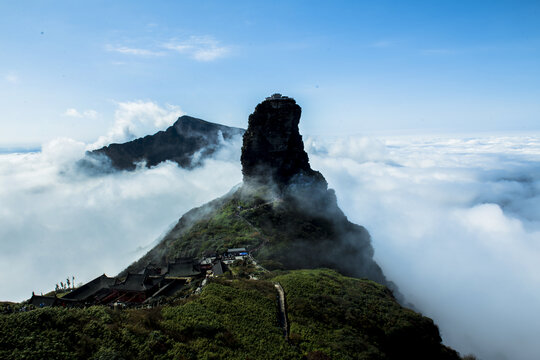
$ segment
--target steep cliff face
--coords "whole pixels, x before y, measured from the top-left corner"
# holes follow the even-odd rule
[[[334,191],[328,188],[326,180],[320,173],[311,169],[298,128],[301,110],[293,99],[271,97],[258,105],[249,119],[249,125],[245,134],[241,157],[244,179],[243,186],[221,198],[187,213],[157,247],[127,270],[134,272],[141,269],[149,262],[168,262],[176,257],[191,256],[196,257],[208,252],[222,252],[229,248],[246,246],[258,260],[264,261],[267,267],[275,269],[293,269],[327,267],[335,269],[346,275],[368,278],[396,290],[392,283],[387,281],[381,269],[373,259],[373,250],[369,233],[364,227],[351,223],[339,208]]]
[[[158,245],[123,272],[139,273],[149,262],[162,266],[178,257],[199,257],[206,253],[222,253],[228,248],[247,247],[253,257],[268,270],[287,270],[274,272],[260,271],[257,279],[246,279],[246,273],[226,274],[234,280],[221,277],[209,278],[200,295],[190,296],[201,280],[195,279],[181,292],[161,306],[122,312],[102,306],[78,309],[46,308],[0,316],[0,359],[51,358],[122,358],[145,359],[153,358],[288,359],[420,359],[459,360],[459,354],[442,344],[438,329],[432,320],[403,307],[396,300],[397,293],[374,260],[369,233],[361,226],[350,223],[339,208],[334,194],[321,174],[311,169],[298,129],[300,109],[292,99],[278,99],[274,97],[258,105],[250,119],[242,154],[244,183],[222,197],[186,213]],[[159,136],[174,136],[174,132],[191,134],[194,138],[204,137],[215,128],[203,122],[185,119]],[[284,289],[286,312],[276,306],[276,282]],[[277,317],[283,315],[288,321],[288,330],[285,335]],[[342,274],[374,280],[351,278]]]
[[[171,126],[164,131],[122,144],[112,144],[91,152],[86,155],[95,158],[105,155],[114,169],[122,170],[134,170],[138,162],[145,162],[147,167],[151,167],[168,160],[176,162],[179,166],[188,168],[199,165],[202,160],[211,155],[223,145],[223,141],[229,141],[235,136],[240,136],[244,131],[243,129],[230,127],[209,122],[189,116],[182,116]],[[197,159],[194,159],[194,153],[201,152]]]
[[[244,183],[268,183],[272,182],[280,186],[288,185],[300,177],[309,178],[319,181],[324,181],[323,177],[317,172],[312,170],[309,164],[308,156],[304,149],[304,145],[298,127],[301,114],[301,109],[292,98],[285,97],[275,94],[258,105],[253,113],[249,116],[248,129],[244,134],[241,160],[244,179]]]

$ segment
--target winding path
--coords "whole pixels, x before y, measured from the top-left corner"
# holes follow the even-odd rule
[[[285,294],[283,289],[280,283],[273,284],[278,292],[279,318],[280,324],[283,330],[283,335],[288,342],[289,336],[289,328],[286,310]],[[269,241],[266,237],[263,236],[261,230],[249,221],[242,216],[238,210],[235,215],[251,227],[256,231],[257,231],[263,240],[264,241],[255,248],[250,250],[250,253],[253,253],[257,251]],[[260,207],[277,202],[281,201],[281,199],[277,199],[254,207],[242,210],[253,210]],[[261,266],[256,263],[255,259],[250,256],[254,263],[264,269],[262,270],[268,271]]]
[[[278,298],[280,314],[280,323],[283,329],[284,336],[287,341],[289,337],[289,332],[287,316],[286,309],[285,298],[285,294],[281,284],[277,283],[274,284],[274,285],[278,292]]]

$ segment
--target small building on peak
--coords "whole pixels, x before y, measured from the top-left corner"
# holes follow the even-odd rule
[[[248,256],[249,254],[246,248],[244,247],[240,248],[229,248],[226,253],[226,256]]]
[[[266,97],[266,100],[285,100],[292,99],[292,98],[285,96],[279,93],[275,93],[268,97]]]

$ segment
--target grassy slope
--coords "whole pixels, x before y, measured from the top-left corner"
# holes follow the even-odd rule
[[[312,206],[300,206],[292,200],[275,197],[268,188],[261,187],[254,190],[239,189],[189,212],[182,217],[177,224],[154,249],[125,270],[131,272],[138,272],[151,262],[164,264],[179,257],[199,257],[207,253],[224,253],[228,248],[245,247],[258,250],[252,254],[264,266],[270,270],[328,267],[349,275],[369,278],[385,284],[385,280],[380,269],[373,260],[369,236],[365,229],[349,222],[333,201],[328,201],[329,206],[323,210]],[[334,207],[332,211],[326,209]]]
[[[260,233],[240,216],[241,211],[238,207],[246,208],[254,205],[241,199],[240,193],[236,191],[208,203],[198,208],[193,209],[184,215],[175,226],[156,247],[151,250],[140,259],[128,267],[122,274],[129,272],[138,272],[151,262],[164,264],[179,257],[200,257],[207,253],[224,253],[228,248],[243,247],[255,247],[263,241]]]
[[[455,352],[441,345],[438,329],[430,319],[400,306],[387,288],[372,281],[345,277],[334,271],[317,269],[315,270],[298,270],[285,275],[278,275],[272,280],[280,282],[286,293],[291,342],[296,345],[305,353],[320,351],[336,359],[378,359],[382,358],[403,359],[454,359],[459,358]]]
[[[67,359],[85,358],[108,359],[130,358],[135,359],[295,359],[324,359],[330,357],[336,359],[402,359],[404,354],[413,352],[419,360],[426,353],[432,354],[431,359],[458,359],[445,348],[440,343],[438,332],[432,321],[398,305],[384,287],[370,281],[344,277],[331,270],[301,270],[276,275],[267,274],[268,280],[214,280],[206,286],[201,295],[160,308],[141,310],[114,311],[104,307],[92,307],[85,309],[71,309],[51,308],[0,316],[0,359],[46,358]],[[291,338],[290,344],[286,342],[279,326],[275,291],[272,281],[280,281],[286,292]]]
[[[7,359],[54,359],[84,359],[88,358],[103,359],[247,359],[279,358],[279,354],[283,354],[288,358],[298,358],[297,354],[286,342],[278,325],[275,292],[272,284],[268,282],[243,281],[218,282],[208,284],[201,295],[186,301],[156,309],[114,311],[104,307],[92,307],[85,309],[48,308],[7,315],[0,315],[0,359]]]

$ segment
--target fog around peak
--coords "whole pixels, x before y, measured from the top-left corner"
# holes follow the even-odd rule
[[[483,359],[533,359],[540,351],[536,336],[540,329],[540,313],[536,310],[540,299],[540,266],[538,261],[540,254],[540,136],[493,137],[411,137],[376,139],[351,138],[332,141],[313,139],[307,142],[313,167],[325,175],[331,187],[335,187],[339,205],[351,221],[365,225],[372,235],[375,257],[389,279],[396,282],[406,299],[438,324],[445,343],[464,353],[473,353]]]
[[[114,275],[138,258],[175,223],[182,214],[191,209],[224,194],[242,180],[239,161],[241,138],[225,146],[202,166],[189,171],[178,167],[176,163],[166,162],[149,169],[141,165],[137,170],[98,174],[87,174],[75,163],[83,156],[86,145],[70,139],[59,139],[44,145],[40,153],[0,155],[0,201],[2,205],[0,220],[0,270],[3,275],[0,279],[0,299],[20,301],[30,297],[31,291],[46,292],[54,289],[56,283],[74,274],[77,282],[86,282],[103,273]]]
[[[536,336],[540,331],[540,316],[537,308],[540,298],[540,135],[522,136],[438,136],[369,138],[365,137],[321,138],[304,137],[312,168],[321,172],[336,193],[338,204],[350,221],[366,227],[371,235],[376,259],[388,279],[396,283],[406,300],[425,315],[433,318],[440,329],[445,343],[463,353],[474,353],[481,359],[533,359],[540,351]],[[0,299],[19,301],[30,297],[31,292],[51,291],[57,283],[74,274],[77,283],[87,281],[104,273],[114,275],[145,253],[173,226],[183,213],[224,194],[241,181],[240,153],[241,141],[239,136],[196,169],[188,171],[168,162],[149,168],[141,167],[131,172],[122,171],[103,175],[87,175],[74,165],[89,145],[70,139],[58,139],[44,145],[41,152],[0,154],[0,252]]]

